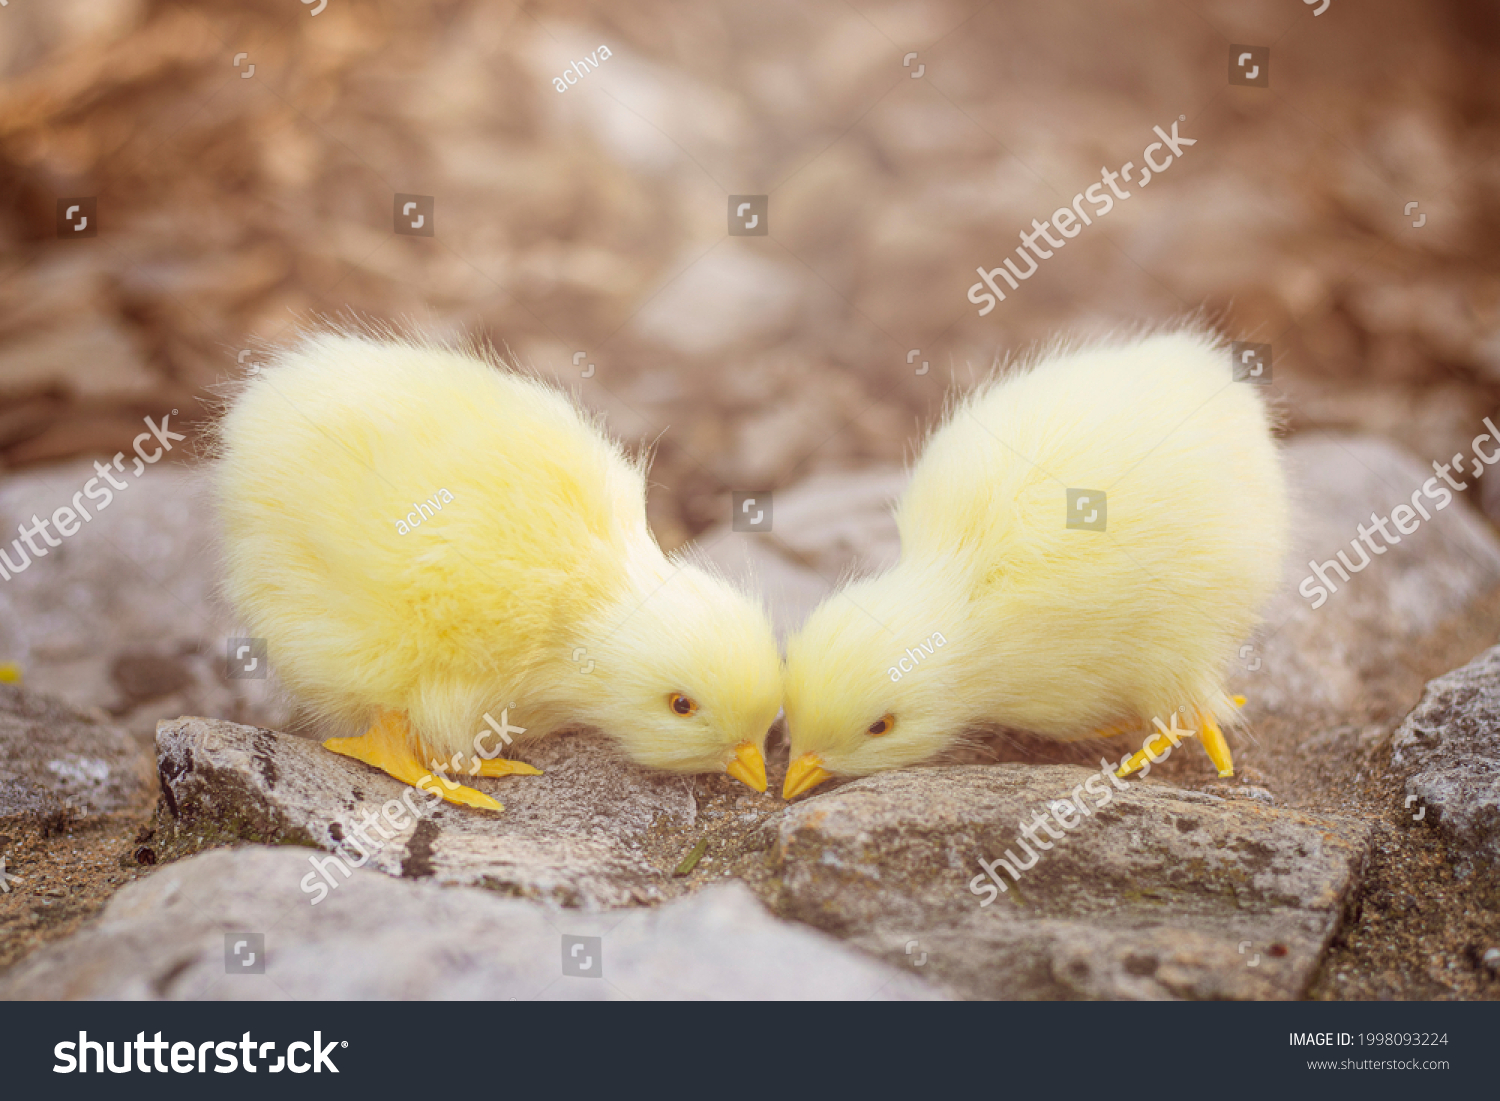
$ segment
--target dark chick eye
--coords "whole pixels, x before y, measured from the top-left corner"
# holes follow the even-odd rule
[[[669,705],[676,714],[683,716],[689,716],[695,713],[698,707],[696,702],[682,693],[672,692],[669,697]]]
[[[889,733],[893,730],[895,723],[895,715],[888,713],[871,725],[866,732],[871,736],[881,736]]]

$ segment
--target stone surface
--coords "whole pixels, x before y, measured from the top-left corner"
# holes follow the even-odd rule
[[[739,883],[717,886],[659,909],[590,916],[472,889],[402,882],[362,869],[315,907],[298,887],[308,868],[305,851],[250,847],[204,854],[166,867],[118,892],[94,925],[67,941],[40,951],[0,980],[0,999],[242,1000],[247,999],[471,999],[482,1000],[809,999],[897,1000],[940,997],[941,991],[801,925],[775,920]],[[234,942],[262,935],[264,974],[227,972]],[[598,977],[564,973],[565,961],[590,967]],[[566,937],[598,937],[570,954]]]
[[[542,769],[545,775],[463,781],[498,798],[507,808],[500,815],[442,803],[433,808],[427,795],[414,791],[411,804],[423,812],[419,820],[398,805],[389,841],[370,834],[381,847],[371,858],[372,866],[389,874],[453,884],[484,885],[510,894],[588,908],[657,902],[667,897],[662,884],[672,867],[654,863],[646,845],[653,831],[669,823],[682,829],[696,824],[697,805],[686,778],[642,769],[621,760],[600,735],[563,734],[526,747],[522,758]],[[345,844],[356,825],[411,789],[379,771],[329,751],[313,741],[220,721],[186,718],[162,723],[158,733],[158,764],[167,806],[162,827],[186,848],[233,839],[312,845],[359,860],[358,850]]]
[[[136,475],[129,461],[116,479],[128,485],[74,534],[3,585],[22,635],[24,684],[82,707],[100,706],[148,745],[158,720],[187,713],[209,714],[281,727],[290,719],[290,707],[277,696],[274,679],[227,680],[227,639],[245,634],[214,598],[217,564],[205,470],[159,462]],[[82,461],[25,472],[0,481],[0,535],[7,549],[18,525],[67,505],[96,472],[91,462]]]
[[[0,684],[0,821],[19,816],[55,819],[75,814],[104,813],[146,805],[155,786],[150,757],[123,729],[48,697],[13,686]]]
[[[797,804],[765,829],[772,833],[769,877],[759,888],[775,912],[816,925],[898,965],[906,964],[968,996],[988,998],[1297,998],[1303,994],[1358,882],[1369,833],[1365,824],[1271,808],[1254,799],[1229,799],[1134,778],[1091,818],[1080,819],[1040,860],[988,906],[989,891],[970,889],[980,861],[1020,853],[1019,827],[1092,775],[1078,767],[1005,764],[906,770],[865,778]]]
[[[1493,648],[1467,665],[1429,683],[1420,703],[1407,717],[1392,739],[1393,766],[1405,773],[1405,802],[1410,812],[1433,820],[1449,847],[1457,875],[1462,879],[1474,876],[1500,899],[1500,647]]]

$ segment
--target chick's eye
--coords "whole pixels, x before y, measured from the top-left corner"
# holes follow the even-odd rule
[[[689,716],[695,713],[698,708],[697,702],[682,693],[674,692],[669,695],[669,705],[676,714],[683,716]]]
[[[867,728],[867,733],[871,736],[881,736],[889,733],[893,730],[895,723],[895,715],[888,713]]]

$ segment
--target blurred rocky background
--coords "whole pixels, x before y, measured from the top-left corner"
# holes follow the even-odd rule
[[[1158,322],[1201,308],[1233,337],[1271,343],[1290,427],[1371,428],[1427,459],[1453,454],[1500,397],[1500,156],[1499,9],[1481,0],[1336,1],[1320,16],[1294,0],[1036,4],[957,2],[549,3],[328,1],[318,14],[296,0],[19,0],[0,13],[0,459],[11,470],[127,446],[145,414],[209,415],[210,387],[253,365],[257,342],[280,342],[319,317],[345,314],[481,336],[572,386],[626,438],[656,445],[654,520],[664,544],[679,544],[724,518],[729,488],[776,488],[815,472],[901,462],[950,385],[1051,334]],[[1197,141],[1170,170],[1090,227],[986,318],[964,297],[978,266],[996,267],[1022,231],[1128,160],[1180,116],[1180,133]],[[1271,46],[1269,88],[1229,86],[1227,53],[1234,42]],[[728,195],[769,195],[767,236],[727,236]],[[434,196],[434,237],[393,234],[394,194]],[[98,236],[59,240],[57,199],[96,198]],[[587,73],[560,93],[554,83],[576,60]]]
[[[166,414],[188,439],[84,530],[0,588],[0,667],[20,665],[26,687],[0,696],[0,847],[26,888],[0,901],[0,966],[76,929],[125,881],[198,849],[243,840],[323,845],[344,798],[300,746],[253,728],[296,725],[271,681],[228,678],[223,649],[235,626],[215,601],[210,511],[194,466],[217,400],[265,349],[324,319],[400,323],[437,336],[476,335],[575,392],[624,438],[655,453],[650,514],[659,539],[757,574],[784,631],[845,571],[875,567],[898,552],[883,506],[901,487],[902,466],[951,391],[1039,340],[1206,316],[1231,338],[1269,344],[1300,506],[1298,555],[1329,559],[1367,513],[1408,497],[1432,462],[1465,452],[1500,406],[1500,7],[1478,0],[1292,0],[1143,0],[1129,4],[832,0],[637,0],[624,4],[353,0],[13,0],[0,11],[0,532],[68,502],[94,468]],[[1500,771],[1492,736],[1500,683],[1495,657],[1465,665],[1496,641],[1500,475],[1471,482],[1462,507],[1315,614],[1286,592],[1235,682],[1253,698],[1237,784],[1218,785],[1202,760],[1173,759],[1142,807],[1164,827],[1141,855],[1133,834],[1081,846],[1044,901],[1058,923],[992,922],[963,891],[976,853],[997,856],[1021,810],[1074,758],[1036,745],[986,750],[1027,766],[887,776],[816,793],[817,815],[715,786],[633,778],[622,818],[583,743],[557,755],[568,805],[599,806],[592,841],[507,788],[515,813],[482,845],[454,815],[391,857],[387,871],[576,906],[654,905],[732,870],[778,915],[820,927],[909,972],[914,935],[935,951],[925,978],[958,995],[1062,997],[1493,997],[1500,988],[1500,926],[1490,882]],[[1173,126],[1194,143],[1163,173],[1086,229],[985,317],[965,292],[1030,229]],[[1274,853],[1277,877],[1240,896],[1177,873],[1202,856],[1184,820]],[[136,996],[142,972],[70,986],[67,948],[41,960],[9,989]],[[183,881],[253,901],[283,864],[181,863]],[[884,970],[807,942],[842,983],[821,991],[909,993]],[[1173,896],[1174,907],[1077,897],[1076,882],[1106,883],[1135,858],[1132,876]],[[727,526],[731,490],[775,491],[774,531],[734,535]],[[1269,46],[1268,87],[1230,84],[1231,45]],[[729,234],[730,196],[768,196],[762,235]],[[396,233],[396,195],[431,197],[430,236]],[[687,912],[762,931],[743,891]],[[1282,962],[1251,972],[1232,945],[1243,936]],[[184,714],[244,725],[174,726],[164,749],[155,724]],[[389,994],[354,978],[308,996]],[[673,874],[700,836],[714,840],[697,871]],[[173,944],[149,968],[192,976]],[[858,876],[862,860],[889,876],[884,895]],[[199,914],[211,965],[215,922],[250,919]],[[874,857],[860,848],[870,831],[895,840]],[[1411,800],[1449,806],[1414,824]],[[779,988],[736,977],[730,993]],[[169,996],[209,996],[195,978]],[[531,921],[499,909],[474,921]],[[412,928],[431,922],[412,893]]]

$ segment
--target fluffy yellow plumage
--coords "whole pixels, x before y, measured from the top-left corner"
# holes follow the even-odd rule
[[[966,728],[995,723],[1065,741],[1148,726],[1183,709],[1222,771],[1233,770],[1218,724],[1235,715],[1224,689],[1224,671],[1278,580],[1287,537],[1286,492],[1268,410],[1256,385],[1232,381],[1228,351],[1213,335],[1184,329],[1139,340],[1056,350],[1021,370],[1006,373],[961,402],[928,442],[897,510],[903,556],[890,572],[849,585],[816,609],[788,646],[785,703],[793,761],[783,793],[789,798],[833,775],[861,775],[920,762],[950,747]],[[1076,519],[1098,508],[1104,531],[1067,527],[1070,488],[1091,497]]]
[[[524,742],[566,726],[597,726],[640,764],[683,772],[725,770],[764,791],[763,744],[780,704],[779,658],[764,609],[714,574],[663,554],[646,526],[643,463],[634,462],[561,392],[468,353],[414,342],[329,333],[282,354],[247,384],[222,422],[217,483],[227,563],[226,592],[253,636],[267,638],[270,657],[287,687],[323,717],[373,726],[365,736],[326,743],[429,790],[429,762],[475,761],[481,776],[533,771],[528,765],[475,758],[476,735],[488,729],[485,716],[509,712],[502,725]],[[499,809],[498,802],[445,781],[450,800]],[[483,757],[501,747],[493,736],[480,746]]]

